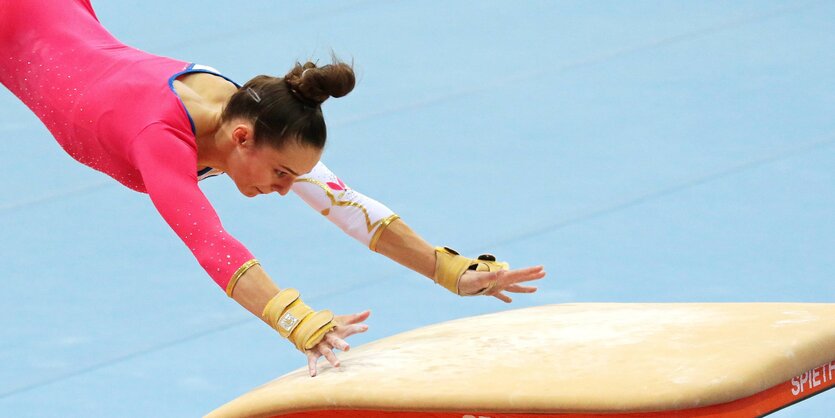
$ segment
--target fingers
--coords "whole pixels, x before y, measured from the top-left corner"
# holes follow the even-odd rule
[[[338,349],[342,351],[350,351],[350,345],[341,338],[332,332],[326,335],[325,340],[328,343],[334,348]]]
[[[315,352],[311,350],[307,350],[305,353],[308,359],[308,363],[309,375],[314,378],[317,374],[317,366],[316,368],[317,361],[321,354]]]
[[[542,279],[546,274],[542,266],[536,266],[527,268],[515,270],[501,270],[480,278],[480,284],[486,285],[493,281],[497,282],[494,288],[504,290],[508,288],[520,289],[519,293],[532,293],[537,288],[529,286],[523,286],[517,285],[518,283]]]
[[[338,337],[344,339],[352,335],[364,332],[368,330],[368,326],[364,324],[356,324],[354,325],[343,326],[337,327],[334,331]]]
[[[323,341],[311,349],[305,351],[308,361],[309,376],[314,377],[318,374],[317,367],[318,359],[323,356],[327,359],[330,364],[335,367],[340,367],[340,362],[331,348],[337,345],[331,345],[329,342]],[[337,344],[347,346],[345,342],[340,339],[336,338]]]
[[[314,377],[318,374],[317,363],[320,357],[324,356],[333,367],[340,367],[341,363],[333,351],[333,348],[344,351],[349,351],[350,345],[343,339],[352,335],[363,332],[368,331],[368,326],[364,324],[353,324],[349,325],[340,325],[331,331],[327,333],[322,341],[310,350],[305,351],[308,361],[309,376]],[[352,315],[345,315],[346,318],[351,317],[347,321],[353,321],[366,319],[370,315],[370,311],[366,311],[361,313]]]
[[[512,301],[512,299],[506,295],[500,292],[499,292],[492,295],[493,296],[500,300],[501,300],[506,303],[511,303]]]
[[[356,314],[344,315],[336,316],[336,322],[341,325],[348,325],[357,324],[362,322],[368,319],[371,313],[370,310],[367,310]]]
[[[330,363],[334,367],[339,367],[340,363],[338,359],[329,346],[325,343],[320,343],[317,347],[319,353],[325,357]]]
[[[506,291],[516,293],[533,293],[537,291],[537,287],[529,286],[524,286],[513,284],[515,285],[511,285],[504,289],[504,291]]]
[[[537,266],[514,270],[502,271],[497,273],[505,273],[500,275],[500,281],[502,281],[505,286],[512,284],[529,281],[536,280],[543,278],[546,274],[543,266]]]
[[[493,290],[488,294],[506,303],[512,303],[512,298],[502,292],[525,293],[533,293],[537,291],[537,287],[519,285],[518,283],[536,280],[543,278],[546,274],[543,266],[536,266],[516,270],[504,271],[498,271],[495,276],[496,284]]]
[[[362,322],[366,320],[370,317],[371,311],[367,310],[360,313],[354,315],[354,318],[351,320],[354,321],[349,323],[351,324],[358,323]]]

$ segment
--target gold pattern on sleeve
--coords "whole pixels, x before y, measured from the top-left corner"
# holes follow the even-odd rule
[[[226,287],[226,292],[227,296],[231,298],[234,289],[238,281],[252,266],[260,264],[257,259],[251,259],[239,267],[233,275]]]
[[[388,227],[390,223],[400,218],[398,214],[392,214],[382,220],[381,224],[374,234],[371,240],[369,245],[369,249],[376,252],[377,243],[384,230]]]
[[[359,208],[363,213],[368,233],[372,233],[373,229],[385,221],[388,220],[386,224],[394,220],[390,216],[372,223],[367,210],[362,204],[355,202],[338,200],[342,197],[343,193],[338,196],[335,196],[329,187],[316,179],[308,178],[300,178],[294,181],[297,182],[305,182],[313,184],[321,188],[325,192],[331,203],[331,207],[335,206],[353,207]],[[321,211],[322,215],[327,216],[330,212],[330,208],[326,208]]]

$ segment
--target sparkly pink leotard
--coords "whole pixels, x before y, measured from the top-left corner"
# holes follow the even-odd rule
[[[196,140],[190,118],[171,85],[177,76],[197,70],[189,63],[149,54],[122,44],[100,24],[88,0],[0,0],[0,82],[25,103],[42,121],[65,150],[79,162],[105,173],[133,190],[148,193],[159,213],[182,240],[217,284],[225,288],[236,270],[254,257],[247,249],[225,231],[213,208],[198,187]]]

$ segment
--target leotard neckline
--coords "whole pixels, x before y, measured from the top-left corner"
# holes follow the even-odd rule
[[[193,119],[181,98],[174,87],[174,81],[181,76],[185,74],[198,73],[208,73],[222,78],[234,84],[239,89],[241,85],[224,75],[214,68],[209,66],[191,63],[183,70],[176,73],[169,78],[168,85],[172,92],[178,99],[189,121],[192,133],[195,137],[196,142],[196,128]],[[209,166],[197,171],[198,181],[224,173]]]

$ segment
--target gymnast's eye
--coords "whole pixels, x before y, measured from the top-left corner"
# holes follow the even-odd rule
[[[288,173],[280,170],[276,170],[275,172],[278,177],[281,178],[282,178],[288,175]]]

